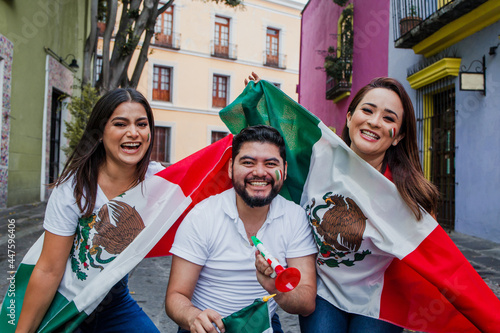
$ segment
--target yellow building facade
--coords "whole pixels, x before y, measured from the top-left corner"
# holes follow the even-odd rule
[[[149,100],[154,111],[156,131],[156,143],[153,158],[168,164],[174,163],[219,139],[229,132],[219,117],[219,111],[234,100],[244,90],[244,80],[253,70],[262,78],[274,83],[293,99],[297,100],[296,88],[298,80],[300,31],[300,13],[304,5],[294,1],[278,0],[245,0],[243,7],[233,8],[211,2],[192,0],[176,0],[173,6],[158,18],[147,64],[144,69],[138,88]]]

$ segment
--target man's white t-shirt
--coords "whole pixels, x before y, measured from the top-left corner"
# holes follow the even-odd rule
[[[195,264],[203,266],[191,300],[194,306],[202,310],[209,308],[214,310],[224,317],[252,303],[254,299],[268,295],[267,291],[257,282],[255,263],[255,248],[249,243],[243,223],[239,218],[236,206],[236,194],[233,188],[206,199],[193,208],[181,224],[177,232],[171,253]],[[267,218],[256,236],[283,267],[287,267],[287,258],[295,258],[317,253],[317,249],[303,209],[296,204],[278,195],[271,203]],[[275,312],[277,304],[272,300],[270,304],[271,316]]]

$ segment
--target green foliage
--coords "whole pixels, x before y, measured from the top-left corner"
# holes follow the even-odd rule
[[[338,57],[336,51],[333,52],[335,53],[329,53],[325,58],[324,66],[326,73],[328,76],[333,78],[337,81],[339,81],[344,78],[344,74],[346,67],[346,63],[347,59],[345,59],[342,57]]]
[[[409,7],[409,12],[410,16],[417,16],[417,10],[416,6],[413,5]]]
[[[131,18],[135,20],[140,16],[140,10],[138,9],[129,9],[127,13],[129,18]]]
[[[99,0],[98,3],[98,21],[102,22],[106,22],[107,10],[107,1],[105,0]]]
[[[69,146],[61,148],[68,157],[76,146],[82,136],[92,110],[100,96],[97,89],[93,87],[90,84],[83,87],[81,97],[72,97],[71,101],[68,105],[68,110],[71,116],[71,121],[69,122],[65,121],[66,129],[64,137],[69,140]]]
[[[116,40],[115,48],[117,48],[121,57],[126,57],[132,54],[137,47],[141,36],[135,36],[135,28],[134,24],[129,24],[124,32],[118,32],[119,35],[125,35],[125,38],[120,38],[117,42]]]

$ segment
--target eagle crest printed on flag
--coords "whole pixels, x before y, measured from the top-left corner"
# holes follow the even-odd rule
[[[137,236],[146,227],[138,211],[126,203],[115,200],[112,200],[99,209],[98,214],[92,214],[89,218],[81,217],[79,220],[78,226],[72,248],[70,253],[72,270],[76,275],[79,280],[85,280],[89,275],[82,270],[90,270],[91,267],[102,271],[105,265],[113,261]],[[110,220],[110,208],[112,213],[112,217]],[[103,258],[103,253],[105,253],[106,258]]]
[[[329,267],[338,267],[342,264],[346,266],[353,266],[355,262],[362,260],[372,252],[369,249],[359,252],[363,239],[363,234],[366,228],[366,217],[353,199],[336,194],[332,196],[332,192],[328,192],[323,196],[322,200],[324,204],[317,204],[314,198],[311,200],[311,204],[306,206],[307,217],[312,227],[317,231],[313,234],[319,249],[319,255],[317,259],[317,264],[322,265],[326,264]],[[327,209],[321,217],[317,214],[322,210]]]

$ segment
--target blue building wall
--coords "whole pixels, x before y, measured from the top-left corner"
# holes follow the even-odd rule
[[[459,91],[459,77],[453,77],[456,90],[456,143],[455,168],[456,175],[455,198],[455,231],[479,237],[500,243],[500,171],[498,167],[500,162],[500,46],[495,55],[488,55],[490,47],[499,45],[500,22],[496,22],[484,29],[460,41],[443,52],[456,53],[462,60],[460,64],[466,68],[475,60],[481,60],[485,55],[486,71],[486,96],[479,92],[465,91]],[[391,21],[389,49],[389,75],[403,83],[415,105],[416,101],[416,91],[411,88],[407,80],[407,69],[423,59],[423,55],[417,55],[410,49],[394,49],[393,27]],[[477,61],[470,70],[475,70]]]
[[[499,45],[500,21],[462,40],[455,45],[457,52],[462,58],[462,66],[469,67],[474,60],[481,60],[485,55],[486,71],[486,96],[479,92],[459,91],[457,83],[456,108],[458,112],[456,116],[456,143],[458,147],[456,151],[456,224],[456,231],[488,239],[500,243],[500,168],[500,109],[500,47],[495,55],[488,55],[491,46]],[[470,70],[475,69],[476,62]]]

